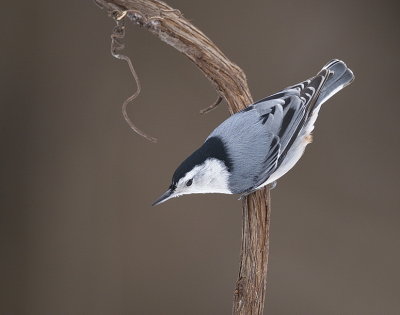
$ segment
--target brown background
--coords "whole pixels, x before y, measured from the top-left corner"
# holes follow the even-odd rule
[[[230,314],[233,287],[238,269],[241,226],[241,205],[234,196],[218,195],[185,196],[153,209],[150,204],[168,185],[174,168],[204,140],[208,133],[228,115],[224,105],[206,116],[198,115],[199,110],[214,101],[216,95],[211,86],[187,59],[148,33],[131,25],[128,30],[126,52],[132,57],[143,86],[143,92],[129,109],[130,115],[139,126],[161,140],[155,146],[130,131],[120,112],[120,104],[133,90],[134,86],[126,65],[109,55],[109,35],[114,23],[90,1],[41,1],[19,3],[10,1],[2,3],[1,66],[1,217],[0,224],[1,260],[1,314]],[[342,58],[355,71],[356,81],[326,104],[317,123],[314,141],[297,167],[280,181],[273,192],[272,231],[266,314],[400,314],[399,145],[399,9],[395,1],[256,1],[252,2],[212,0],[194,1],[174,0],[169,3],[178,8],[217,43],[228,56],[245,70],[255,99],[261,98],[313,75],[331,58]]]

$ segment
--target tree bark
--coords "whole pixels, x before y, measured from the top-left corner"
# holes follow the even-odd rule
[[[162,40],[182,53],[192,61],[213,84],[218,94],[226,100],[231,114],[238,112],[253,102],[247,83],[246,77],[243,71],[226,57],[209,38],[182,16],[179,10],[174,9],[165,3],[157,0],[95,0],[97,4],[104,8],[117,19],[128,18],[133,22],[147,29]],[[233,314],[262,314],[264,306],[269,246],[270,198],[269,188],[264,188],[244,198],[242,203],[243,215],[241,254],[241,261],[239,273],[233,300]]]

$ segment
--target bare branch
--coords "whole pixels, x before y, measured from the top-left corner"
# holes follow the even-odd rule
[[[252,99],[244,72],[235,64],[228,59],[209,38],[182,16],[181,12],[158,0],[95,0],[98,5],[109,12],[118,11],[122,18],[126,17],[138,25],[145,28],[166,43],[181,52],[193,62],[213,84],[218,94],[226,100],[230,113],[236,113],[252,103]],[[262,314],[264,306],[269,244],[270,195],[268,187],[253,193],[243,199],[243,215],[241,261],[239,276],[234,294],[233,314]]]
[[[223,98],[220,96],[218,96],[217,100],[212,104],[206,108],[205,108],[201,110],[200,111],[201,114],[205,114],[208,113],[214,109],[222,102]]]

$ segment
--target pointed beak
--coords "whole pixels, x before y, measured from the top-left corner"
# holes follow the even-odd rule
[[[152,204],[152,206],[155,206],[160,204],[164,202],[173,197],[173,194],[174,192],[170,187],[163,195]]]

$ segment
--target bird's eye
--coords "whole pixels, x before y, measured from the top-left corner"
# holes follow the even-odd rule
[[[191,186],[193,182],[193,179],[191,179],[186,182],[186,186]]]

